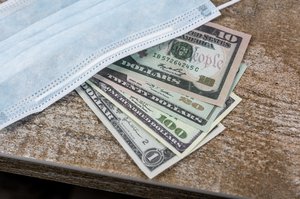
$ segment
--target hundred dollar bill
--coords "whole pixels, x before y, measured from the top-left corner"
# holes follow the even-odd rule
[[[155,108],[144,102],[140,99],[130,95],[130,94],[120,91],[109,85],[97,79],[93,78],[91,80],[92,82],[88,81],[91,86],[111,101],[120,109],[131,118],[145,129],[152,135],[171,150],[177,155],[181,157],[185,156],[196,147],[199,142],[207,135],[209,130],[206,133],[192,126],[185,122],[183,122],[172,116],[160,110]],[[221,110],[217,112],[220,113]]]
[[[102,95],[84,82],[79,88],[75,89],[91,109],[111,132],[125,150],[138,166],[149,178],[153,178],[176,163],[181,159],[159,142],[135,122]],[[208,142],[223,131],[226,128],[220,123],[196,148],[199,148]]]
[[[223,106],[230,92],[231,87],[251,37],[250,35],[226,28],[216,24],[208,23],[180,37],[153,47],[120,60],[109,66],[109,68],[123,73],[130,77],[142,80],[150,84],[154,84],[162,88],[187,95],[196,99],[219,106]]]
[[[217,114],[215,111],[218,107],[214,105],[204,102],[189,96],[162,88],[154,84],[146,82],[142,80],[134,78],[129,77],[125,74],[121,72],[106,68],[101,71],[93,77],[101,80],[108,84],[112,85],[116,88],[132,95],[140,98],[152,106],[157,108],[193,126],[198,128],[203,131],[208,131],[207,127],[211,127],[211,122],[216,118]],[[237,74],[233,85],[230,91],[231,93],[234,88],[247,68],[246,64],[242,64]]]
[[[177,155],[180,157],[186,156],[204,137],[204,133],[200,130],[168,114],[147,104],[140,99],[130,95],[130,94],[120,91],[109,85],[99,80],[93,78],[86,82],[113,103],[126,114],[132,118],[136,122],[140,125],[148,132]]]

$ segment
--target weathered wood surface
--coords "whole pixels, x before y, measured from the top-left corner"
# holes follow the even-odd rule
[[[223,122],[227,129],[223,134],[152,181],[148,181],[142,173],[109,132],[89,109],[75,92],[72,93],[41,113],[27,118],[0,131],[0,150],[2,154],[0,160],[0,170],[10,172],[101,189],[122,192],[151,197],[160,196],[176,193],[170,189],[161,189],[162,184],[181,186],[197,190],[255,198],[295,198],[300,197],[300,59],[299,22],[300,5],[299,0],[243,0],[238,4],[221,12],[224,14],[216,22],[234,29],[242,31],[253,35],[252,41],[244,59],[249,68],[237,87],[236,92],[244,100]],[[89,172],[80,172],[67,168],[60,168],[46,165],[47,162],[89,170]],[[15,158],[10,159],[5,157],[10,155],[28,158],[33,161],[20,161]],[[152,183],[160,183],[157,187]],[[135,179],[124,180],[128,177]],[[109,178],[110,173],[115,176]],[[153,185],[145,184],[147,181]],[[42,162],[32,163],[37,160]],[[188,192],[182,192],[183,196]],[[144,182],[134,182],[138,180]]]

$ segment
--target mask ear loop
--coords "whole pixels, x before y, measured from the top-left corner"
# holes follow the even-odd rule
[[[228,2],[221,5],[216,8],[219,10],[221,10],[226,8],[234,4],[239,2],[241,0],[232,0]]]

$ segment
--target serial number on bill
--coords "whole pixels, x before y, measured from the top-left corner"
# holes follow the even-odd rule
[[[195,65],[190,65],[184,62],[182,62],[176,59],[172,58],[168,56],[163,55],[156,53],[155,54],[154,52],[153,57],[160,60],[174,65],[174,66],[178,66],[184,68],[185,68],[192,71],[192,70],[196,72],[198,72],[200,68],[198,67],[193,66]]]

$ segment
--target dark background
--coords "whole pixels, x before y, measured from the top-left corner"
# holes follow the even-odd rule
[[[62,199],[82,199],[80,198],[90,199],[103,198],[112,199],[116,198],[117,199],[128,198],[128,196],[115,193],[106,192],[98,190],[91,189],[55,182],[49,181],[28,177],[22,176],[6,173],[0,172],[0,199]],[[135,197],[130,197],[131,198],[137,198]]]

